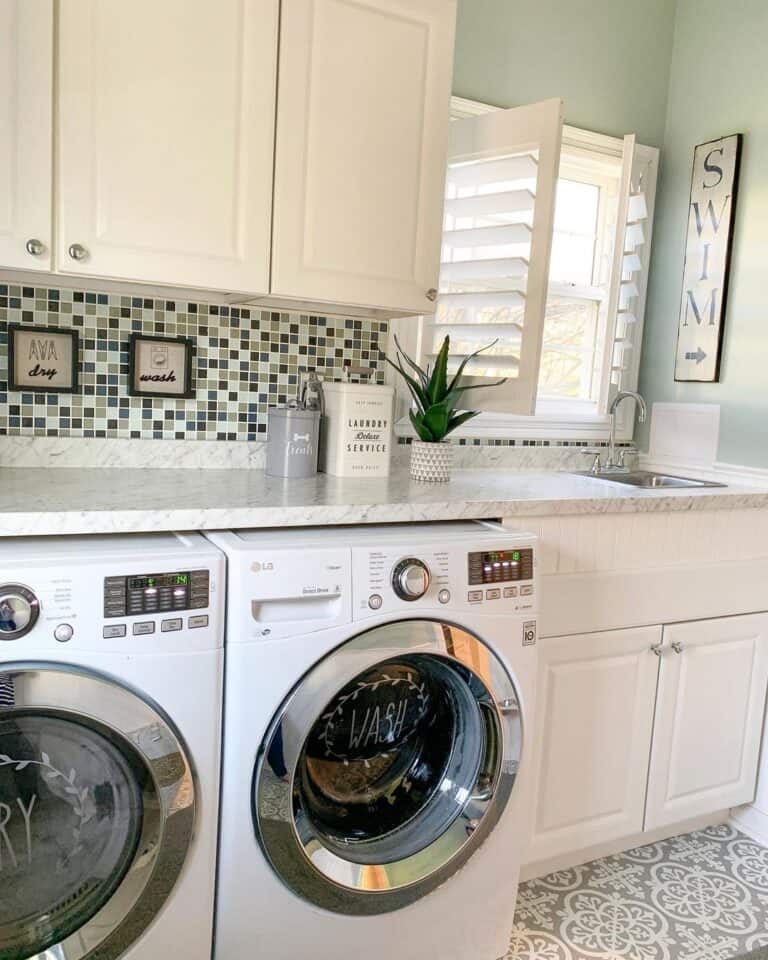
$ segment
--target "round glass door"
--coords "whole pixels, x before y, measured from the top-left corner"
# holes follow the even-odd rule
[[[0,945],[12,957],[39,953],[81,928],[109,900],[130,866],[141,834],[146,773],[137,760],[104,731],[51,713],[19,714],[0,720],[0,868],[6,892],[0,901]]]
[[[341,912],[372,913],[396,909],[424,895],[464,863],[495,824],[511,793],[521,749],[522,733],[519,703],[512,681],[495,654],[477,638],[454,626],[430,621],[401,621],[374,629],[348,642],[318,665],[288,699],[274,721],[256,770],[254,800],[257,833],[272,863],[285,882],[310,901]]]
[[[0,707],[0,881],[4,892],[0,900],[0,960],[53,956],[71,960],[97,955],[105,958],[120,957],[160,908],[181,865],[192,830],[188,822],[187,840],[178,850],[167,849],[167,834],[183,841],[185,832],[179,823],[171,823],[160,786],[177,782],[191,790],[188,767],[170,729],[148,704],[125,689],[93,675],[70,671],[13,669],[4,664],[0,679],[5,696]],[[146,899],[146,888],[162,863],[171,874],[164,876],[151,904]],[[111,706],[123,729],[107,723]],[[142,908],[148,912],[137,925],[132,919]],[[181,810],[194,799],[182,796]]]

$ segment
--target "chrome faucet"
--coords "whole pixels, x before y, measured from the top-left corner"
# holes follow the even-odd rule
[[[605,471],[625,471],[624,460],[626,450],[621,451],[617,461],[616,446],[616,412],[621,402],[627,399],[634,399],[638,408],[638,422],[643,423],[647,417],[647,406],[643,397],[635,391],[619,391],[614,398],[609,408],[610,424],[610,435],[607,461],[603,469]]]
[[[606,473],[628,473],[629,471],[624,462],[627,452],[635,452],[634,449],[622,448],[617,451],[616,446],[616,411],[621,402],[626,399],[634,399],[638,407],[638,422],[645,422],[647,415],[647,406],[645,400],[639,393],[632,391],[619,391],[609,406],[610,426],[610,432],[607,461],[604,465],[601,460],[602,449],[598,448],[585,448],[581,452],[592,457],[593,461],[589,472],[596,476]]]

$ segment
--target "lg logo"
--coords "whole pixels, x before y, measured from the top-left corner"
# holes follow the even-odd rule
[[[274,570],[274,563],[269,561],[264,562],[254,561],[251,566],[252,572],[257,573],[263,572],[270,571]]]

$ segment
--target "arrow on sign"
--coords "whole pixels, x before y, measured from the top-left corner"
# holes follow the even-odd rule
[[[705,359],[707,355],[699,346],[695,352],[685,352],[685,360],[694,360],[698,366],[701,362]]]

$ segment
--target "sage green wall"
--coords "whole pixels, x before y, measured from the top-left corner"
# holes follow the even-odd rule
[[[641,372],[640,388],[647,399],[721,404],[720,460],[732,464],[768,467],[768,190],[768,1],[742,0],[733,4],[718,0],[678,0],[666,129],[664,138]],[[681,291],[693,148],[697,143],[735,132],[744,133],[744,142],[720,384],[674,384],[674,358]],[[640,438],[641,447],[647,446],[647,427]]]
[[[641,142],[660,147],[663,137],[675,0],[459,0],[454,81],[454,94],[508,108],[552,97],[564,98],[567,123],[616,136],[635,131]]]

